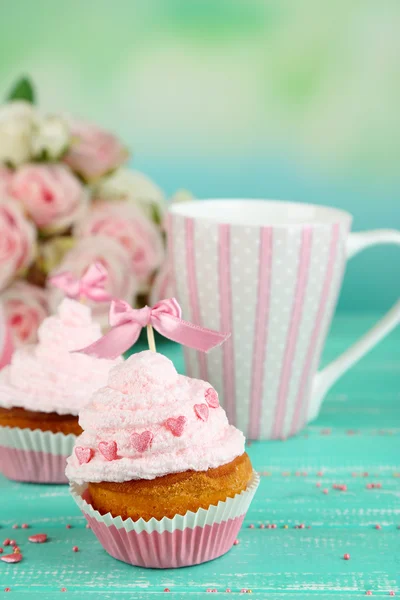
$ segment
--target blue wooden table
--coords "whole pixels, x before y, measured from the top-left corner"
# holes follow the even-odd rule
[[[236,597],[251,589],[254,598],[296,600],[362,597],[368,589],[376,596],[400,595],[400,331],[396,331],[338,383],[326,399],[320,417],[298,436],[285,442],[252,443],[248,449],[255,468],[262,474],[260,487],[239,536],[240,543],[222,558],[201,566],[169,571],[146,570],[129,566],[109,557],[92,534],[69,495],[67,486],[50,486],[12,483],[0,477],[0,544],[6,537],[16,539],[24,556],[22,563],[11,565],[0,562],[0,596],[5,588],[10,588],[11,598],[54,599],[64,590],[67,596],[75,599],[150,598],[165,598],[165,587],[173,598],[205,599],[209,589],[225,596],[227,587]],[[328,361],[341,351],[374,321],[375,315],[336,317],[323,360]],[[183,367],[180,349],[165,342],[159,349],[173,358],[181,371]],[[45,545],[29,544],[26,537],[33,533],[47,533],[50,539]],[[29,524],[29,529],[13,529],[13,525]],[[78,546],[79,552],[72,552],[73,546]],[[346,553],[350,554],[349,561],[343,558]]]

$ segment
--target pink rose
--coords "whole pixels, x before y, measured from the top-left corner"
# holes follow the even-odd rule
[[[14,348],[26,343],[35,343],[37,340],[37,330],[43,319],[47,317],[49,313],[48,298],[48,292],[42,288],[36,286],[23,281],[17,281],[1,294],[1,300],[6,317],[7,322],[11,330]]]
[[[13,174],[12,170],[2,166],[0,166],[0,198],[6,197],[9,196],[10,185],[12,180],[12,174]]]
[[[174,290],[173,279],[170,265],[168,259],[166,259],[155,277],[151,288],[149,301],[151,306],[153,306],[161,300],[169,298],[174,297]]]
[[[153,274],[162,263],[164,258],[164,246],[162,236],[157,226],[144,215],[137,206],[127,201],[118,201],[114,202],[99,202],[95,203],[85,218],[76,226],[76,234],[81,237],[100,234],[117,240],[120,244],[127,251],[130,258],[131,268],[139,283],[140,291],[147,291],[150,279]]]
[[[72,142],[70,148],[63,160],[78,174],[87,181],[92,181],[97,179],[116,168],[126,161],[128,157],[128,153],[126,149],[114,135],[107,131],[101,130],[94,125],[86,122],[78,121],[70,124],[70,128],[72,136]]]
[[[86,192],[80,182],[66,166],[59,164],[28,164],[18,169],[14,175],[10,187],[10,192],[13,197],[19,200],[36,225],[49,233],[66,229],[80,217],[85,208],[87,200]]]
[[[0,290],[5,288],[15,275],[31,264],[35,254],[35,246],[36,232],[34,227],[25,217],[20,206],[11,199],[0,199]]]
[[[137,284],[135,276],[132,272],[128,253],[116,240],[101,235],[84,238],[78,241],[75,247],[66,254],[63,261],[49,276],[65,271],[69,271],[79,278],[91,264],[98,261],[104,266],[108,273],[105,289],[111,296],[125,300],[131,303],[135,298],[137,291]],[[95,316],[104,327],[108,324],[109,303],[96,303],[88,302]],[[51,294],[52,300],[52,307],[56,307],[62,297],[62,292],[54,287]]]

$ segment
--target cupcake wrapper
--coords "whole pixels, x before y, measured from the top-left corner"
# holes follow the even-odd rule
[[[74,434],[65,435],[61,433],[53,433],[49,431],[22,429],[15,427],[0,427],[0,472],[12,480],[37,483],[67,483],[68,481],[65,475],[66,459],[72,452],[76,438]]]
[[[259,483],[259,476],[254,472],[248,488],[236,496],[207,509],[200,509],[195,513],[188,511],[184,516],[178,515],[171,519],[165,518],[161,520],[152,519],[146,522],[142,519],[135,522],[130,519],[124,520],[120,517],[114,517],[109,513],[102,515],[91,506],[87,485],[71,484],[71,493],[100,543],[109,554],[115,558],[133,565],[150,568],[174,568],[198,564],[212,560],[228,552],[237,536],[248,508],[253,498]]]

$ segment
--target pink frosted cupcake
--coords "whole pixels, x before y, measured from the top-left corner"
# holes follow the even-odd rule
[[[229,424],[224,410],[220,407],[216,391],[206,382],[178,375],[171,361],[158,353],[147,351],[132,356],[110,371],[107,385],[94,393],[91,400],[81,412],[79,422],[83,430],[76,442],[72,456],[68,459],[67,472],[73,496],[100,542],[109,554],[118,559],[139,566],[161,568],[186,566],[211,560],[227,552],[233,544],[258,484],[258,479],[244,450],[245,438],[241,432]]]
[[[100,326],[93,321],[90,308],[74,300],[64,299],[58,309],[57,315],[45,319],[41,325],[38,334],[39,344],[22,347],[13,354],[11,363],[0,372],[0,470],[5,476],[19,481],[65,483],[65,458],[71,453],[76,437],[81,431],[78,421],[78,413],[93,392],[107,382],[109,370],[123,359],[109,360],[70,352],[101,337]]]

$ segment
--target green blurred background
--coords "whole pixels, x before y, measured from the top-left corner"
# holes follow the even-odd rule
[[[46,110],[64,110],[95,121],[118,132],[133,150],[132,163],[152,177],[169,193],[180,187],[188,188],[198,197],[216,196],[267,197],[313,202],[345,208],[354,214],[354,229],[400,227],[400,0],[137,0],[0,0],[0,93],[4,96],[18,75],[29,74],[36,82],[40,103]],[[351,310],[382,310],[400,295],[400,248],[385,247],[370,249],[350,263],[339,307]]]

